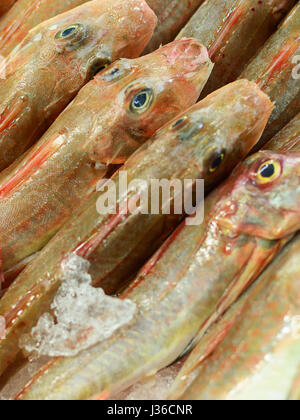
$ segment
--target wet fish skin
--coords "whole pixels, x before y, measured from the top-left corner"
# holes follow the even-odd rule
[[[200,289],[196,278],[181,282],[196,246],[188,241],[179,241],[184,229],[190,230],[203,231],[203,226],[191,227],[182,225],[143,269],[128,290],[123,294],[123,298],[129,298],[136,302],[138,309],[138,313],[133,324],[122,330],[114,337],[101,345],[95,347],[73,359],[60,359],[54,360],[42,372],[48,372],[37,381],[37,394],[34,389],[30,395],[43,399],[45,390],[47,390],[47,398],[86,399],[99,395],[104,398],[125,388],[137,379],[154,372],[172,362],[178,357],[188,344],[200,325],[198,305],[195,291]],[[238,125],[243,132],[247,132],[246,127],[254,126],[249,121],[243,125],[237,117]],[[52,374],[57,378],[54,391],[51,386]],[[172,255],[168,252],[170,245],[178,244]],[[77,373],[82,380],[77,381]],[[225,126],[226,115],[223,115]],[[90,380],[94,383],[92,388]],[[80,366],[82,370],[79,374]]]
[[[0,9],[0,16],[4,15],[8,10],[12,7],[16,0],[1,0]]]
[[[162,126],[196,101],[211,72],[212,67],[206,48],[200,45],[197,40],[187,39],[174,42],[149,55],[132,61],[123,59],[115,63],[104,72],[98,75],[82,89],[74,100],[28,153],[0,175],[0,242],[2,250],[3,271],[11,270],[23,260],[41,249],[74,212],[74,209],[85,202],[95,190],[97,182],[111,171],[111,167],[121,164]],[[151,90],[151,99],[143,112],[138,113],[130,108],[135,96],[146,89]]]
[[[145,49],[145,53],[151,52],[163,45],[173,40],[181,29],[204,1],[205,0],[147,0],[149,5],[158,17],[158,25],[151,40]]]
[[[194,350],[185,363],[174,384],[169,395],[169,399],[226,400],[287,399],[290,388],[298,371],[300,348],[300,340],[293,322],[300,316],[299,276],[300,272],[299,265],[300,238],[299,234],[278,256],[254,284],[208,333]]]
[[[231,329],[239,315],[239,312],[234,310],[228,312],[232,315],[227,316],[226,313],[223,318],[219,319],[214,325],[210,327],[204,336],[201,328],[199,333],[194,340],[194,344],[198,343],[195,349],[186,361],[173,386],[169,396],[172,399],[180,398],[197,377],[202,368],[202,364],[222,342],[230,329]],[[299,116],[297,116],[269,142],[266,144],[265,148],[266,152],[271,151],[284,154],[289,153],[300,153],[299,144]],[[287,241],[291,240],[292,236],[287,237]],[[238,303],[236,303],[235,308],[237,307]],[[214,317],[216,320],[217,316]]]
[[[300,19],[300,4],[298,3],[286,18],[277,31],[267,42],[263,48],[256,57],[242,73],[241,78],[246,78],[255,82],[260,86],[263,91],[267,93],[276,105],[265,132],[255,150],[259,149],[286,125],[292,119],[300,112],[300,78],[297,74],[296,59],[300,54],[300,39],[299,35]]]
[[[7,207],[10,217],[10,224],[15,218],[20,221],[14,226],[18,232],[11,247],[5,247],[3,237],[3,251],[4,271],[6,265],[12,264],[12,259],[32,253],[32,244],[42,246],[41,237],[45,242],[53,232],[51,228],[55,225],[57,231],[67,217],[73,215],[76,208],[95,191],[97,181],[106,175],[107,164],[120,164],[141,144],[166,122],[192,103],[196,102],[202,87],[210,73],[211,65],[206,49],[195,40],[188,39],[175,42],[147,56],[134,60],[121,60],[99,75],[83,89],[68,110],[61,117],[65,124],[56,130],[55,123],[46,137],[46,146],[53,146],[52,140],[60,137],[62,127],[73,127],[68,141],[63,144],[65,150],[59,149],[52,159],[56,158],[57,162],[54,166],[51,160],[45,161],[45,171],[35,172],[36,168],[29,158],[29,164],[33,171],[28,173],[34,181],[36,176],[39,181],[26,191],[27,182],[23,173],[20,173],[21,191],[25,192],[24,198],[19,201],[16,193],[16,204]],[[79,227],[79,231],[63,239],[62,249],[77,247],[82,239],[97,226],[97,219],[87,217]],[[15,304],[11,302],[9,311],[27,299],[25,289],[29,287],[37,299],[34,282],[21,281],[21,296],[13,284],[0,301],[1,308],[6,312],[5,301],[10,295]],[[128,112],[131,103],[137,93],[146,88],[152,88],[154,93],[153,100],[143,114]],[[6,361],[13,357],[17,347],[0,343],[3,358],[0,363],[0,376],[6,366]],[[56,284],[42,294],[41,311],[34,306],[39,314],[43,313],[56,290]],[[50,254],[49,260],[40,254],[43,261],[41,269],[46,276],[52,265],[56,263]],[[30,326],[37,319],[31,314],[27,319],[25,314],[23,327]],[[12,215],[12,211],[23,205],[27,216],[26,221],[21,213]],[[49,188],[54,188],[47,205],[45,198]],[[10,184],[6,182],[8,199],[10,198]],[[58,195],[55,189],[59,185],[63,193]],[[41,291],[44,287],[43,281],[36,287]],[[22,327],[20,322],[15,330],[17,343],[17,328]],[[19,187],[15,176],[13,186]],[[101,164],[98,169],[91,162]],[[41,217],[40,223],[36,224],[37,216]],[[94,214],[95,207],[91,206],[90,211]],[[78,123],[81,114],[83,124]],[[73,182],[71,190],[70,183],[73,178]],[[5,240],[10,241],[9,234]],[[83,104],[86,112],[82,112]],[[40,190],[42,195],[36,196]]]
[[[112,62],[121,57],[134,58],[139,55],[150,38],[156,24],[156,17],[144,0],[118,0],[114,4],[109,0],[94,0],[44,22],[32,30],[20,45],[6,58],[6,78],[0,82],[0,170],[4,169],[15,160],[40,137],[85,84],[92,78],[96,71],[109,62]]]
[[[300,153],[300,112],[293,120],[278,133],[274,137],[274,138],[267,143],[264,147],[265,150],[271,150],[283,153],[293,152]]]
[[[215,65],[212,75],[201,97],[204,97],[208,94],[224,85],[233,81],[239,76],[251,59],[274,32],[283,16],[290,10],[295,3],[295,0],[275,0],[258,2],[257,0],[206,0],[179,34],[177,38],[191,36],[196,38],[209,49],[211,58]]]
[[[0,23],[0,54],[5,57],[23,40],[29,31],[44,21],[87,2],[89,0],[51,0],[51,3],[47,0],[18,0],[1,20]]]
[[[292,385],[290,393],[288,397],[288,400],[295,401],[299,401],[300,399],[300,368],[299,366],[298,372]]]

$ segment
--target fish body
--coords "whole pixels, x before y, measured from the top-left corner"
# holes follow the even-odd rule
[[[263,149],[276,151],[281,153],[285,153],[292,152],[300,153],[300,112],[293,120],[278,133],[274,137],[274,138],[267,143]]]
[[[194,230],[202,232],[203,226],[187,226],[183,224],[167,241],[152,259],[148,262],[128,289],[123,293],[122,298],[129,298],[137,304],[138,312],[134,321],[128,328],[124,328],[110,340],[83,353],[74,359],[61,359],[53,360],[47,368],[47,373],[37,381],[39,397],[43,399],[43,392],[47,387],[47,398],[85,399],[97,396],[106,397],[125,388],[136,380],[153,373],[172,362],[182,353],[201,325],[200,309],[201,293],[201,283],[205,280],[191,274],[188,278],[188,272],[192,270],[196,263],[192,258],[200,240],[194,241],[187,239],[182,241],[182,234],[188,230],[190,234]],[[55,390],[49,386],[53,374],[57,377]],[[241,126],[243,132],[249,123],[240,118]],[[27,268],[27,274],[32,279]],[[16,311],[21,310],[15,306]],[[66,368],[69,363],[73,365]],[[48,262],[45,267],[50,267]],[[78,381],[79,377],[84,379]],[[80,366],[82,370],[79,374]]]
[[[222,400],[285,400],[289,397],[294,397],[290,391],[292,387],[297,395],[297,377],[300,360],[300,337],[299,333],[300,321],[300,269],[299,265],[300,237],[299,234],[280,254],[264,272],[256,282],[208,333],[194,350],[185,363],[172,388],[169,397],[173,399]]]
[[[288,398],[288,400],[296,401],[300,401],[300,368],[299,366],[298,372],[295,378],[290,391]]]
[[[0,175],[0,242],[2,249],[3,272],[10,270],[43,247],[74,212],[74,208],[84,204],[95,190],[98,182],[115,167],[121,164],[162,126],[181,112],[195,103],[211,72],[212,66],[206,49],[195,40],[187,39],[171,43],[151,54],[134,60],[122,59],[98,74],[95,78],[82,88],[78,95],[36,144],[19,160]]]
[[[17,2],[0,21],[0,54],[5,58],[25,37],[29,31],[44,21],[87,2],[87,0],[51,0],[51,2],[44,0],[18,0]]]
[[[300,73],[299,69],[300,55],[300,39],[299,35],[300,19],[300,4],[298,3],[286,18],[277,31],[266,43],[263,48],[243,72],[240,78],[246,78],[255,82],[260,86],[263,91],[267,93],[275,104],[274,110],[264,134],[256,149],[261,148],[268,141],[292,119],[300,112]]]
[[[0,171],[12,163],[40,137],[85,84],[93,77],[95,73],[109,63],[121,57],[134,58],[140,54],[149,40],[156,24],[156,17],[144,0],[118,0],[114,4],[109,0],[94,0],[44,22],[32,30],[18,47],[7,57],[3,71],[6,77],[0,82]]]
[[[147,0],[147,2],[158,17],[158,24],[153,36],[145,50],[145,54],[151,52],[160,47],[160,45],[165,44],[173,40],[181,29],[204,1],[205,0]]]
[[[276,29],[281,19],[291,8],[295,4],[295,0],[276,0],[268,1],[246,0],[206,0],[179,34],[178,38],[190,36],[196,38],[209,49],[210,56],[215,65],[212,75],[202,95],[204,97],[211,92],[230,82],[234,81],[241,73],[250,60]]]
[[[4,15],[8,10],[12,7],[16,0],[1,0],[0,9],[0,16]]]

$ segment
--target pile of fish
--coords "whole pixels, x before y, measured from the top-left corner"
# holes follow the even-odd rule
[[[300,400],[300,148],[300,1],[291,0],[67,0],[0,0],[0,249],[1,253],[0,304],[0,394],[20,371],[40,356],[43,361],[36,375],[14,390],[12,398],[32,400],[68,400],[111,399],[125,392],[130,387],[180,360],[181,368],[168,394],[168,399],[197,400],[248,399]],[[145,197],[155,179],[182,184],[189,180],[192,210],[177,210],[176,189],[167,198],[162,192],[156,211],[128,211]],[[103,213],[98,206],[107,201],[107,189],[114,184],[116,194],[114,205]],[[196,184],[204,179],[204,200],[197,201]],[[129,185],[139,180],[136,192]],[[193,222],[202,215],[202,223]]]

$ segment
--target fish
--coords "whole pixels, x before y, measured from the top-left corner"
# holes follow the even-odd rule
[[[7,57],[2,71],[4,79],[0,83],[0,171],[11,164],[34,143],[39,139],[78,92],[94,75],[108,64],[121,57],[134,58],[140,55],[153,33],[157,20],[153,12],[144,0],[118,0],[112,4],[111,0],[93,0],[42,23],[32,30],[18,47]]]
[[[168,220],[167,215],[139,215],[126,218],[118,213],[112,217],[99,214],[96,206],[100,193],[96,193],[68,222],[19,276],[0,301],[0,315],[6,319],[6,336],[0,343],[0,375],[13,358],[12,354],[17,351],[18,337],[29,331],[52,300],[60,283],[59,274],[64,257],[73,252],[91,262],[90,272],[94,284],[103,287],[106,291],[136,272],[133,267],[150,253],[153,246],[152,242],[158,241],[170,224],[174,226],[171,213]],[[165,127],[126,163],[130,178],[132,173],[140,179],[148,179],[152,177],[165,176],[170,178],[187,176],[188,179],[203,174],[211,186],[227,173],[237,160],[245,155],[253,143],[258,140],[272,109],[272,105],[266,96],[260,94],[255,85],[243,81],[227,87],[220,92],[214,94]],[[50,276],[54,282],[44,289],[44,280]],[[202,126],[201,119],[207,123],[207,130]],[[215,114],[214,120],[210,122],[213,109]],[[223,150],[228,147],[228,157]],[[154,159],[153,169],[149,162]],[[222,134],[217,128],[223,126]],[[232,121],[228,119],[228,114],[232,116]],[[159,158],[163,162],[158,166]],[[232,126],[234,120],[236,128]],[[224,106],[227,99],[228,105]]]
[[[130,155],[134,152],[160,128],[178,114],[195,103],[212,70],[212,65],[206,49],[197,40],[185,39],[171,43],[148,55],[135,59],[121,59],[107,68],[81,89],[77,96],[36,144],[29,150],[25,156],[0,174],[0,244],[2,251],[2,268],[4,272],[10,271],[40,250],[73,214],[76,207],[83,205],[96,190],[97,183],[126,162]]]
[[[200,7],[180,33],[177,38],[191,36],[197,39],[209,49],[210,56],[215,65],[212,75],[207,85],[202,94],[203,97],[226,84],[236,80],[244,69],[251,59],[275,31],[280,20],[287,14],[296,2],[293,0],[274,0],[268,1],[246,0],[207,0]]]
[[[44,21],[87,2],[87,0],[51,0],[51,2],[44,0],[18,0],[1,20],[0,23],[0,55],[4,57],[8,56],[14,49],[25,37],[29,31]]]
[[[300,153],[300,112],[295,118],[270,140],[264,147],[265,150],[270,150],[277,151],[281,153],[285,153],[292,152]]]
[[[208,333],[194,350],[185,363],[176,380],[169,394],[168,399],[195,400],[287,400],[297,374],[300,361],[300,268],[299,264],[300,238],[299,233],[296,238],[286,246],[283,250],[258,279],[255,283]]]
[[[240,77],[256,82],[260,86],[263,91],[267,93],[275,104],[274,110],[267,127],[260,141],[253,151],[255,151],[261,148],[281,130],[292,119],[300,112],[300,76],[299,65],[296,64],[300,62],[300,39],[299,35],[300,17],[300,4],[298,1],[297,4],[283,22],[275,34],[268,40],[263,48],[254,59],[242,73]]]
[[[222,224],[223,233],[217,232],[218,227],[211,221],[208,234],[204,226],[191,227],[185,224],[173,234],[143,269],[121,297],[132,300],[137,306],[138,312],[132,325],[123,328],[107,341],[80,353],[76,358],[57,358],[52,360],[42,369],[28,386],[22,395],[23,399],[107,399],[121,391],[143,377],[152,375],[162,368],[170,364],[183,354],[195,336],[207,321],[218,305],[221,314],[227,307],[226,303],[233,303],[233,297],[246,288],[287,242],[287,238],[295,228],[295,212],[299,205],[299,196],[300,154],[283,155],[268,151],[262,151],[243,162],[219,190],[231,191],[231,195],[222,198],[222,202],[218,201],[213,211],[216,220]],[[228,197],[239,198],[241,221],[236,227],[244,230],[241,234],[229,229],[229,220],[235,217],[232,201]],[[264,216],[256,232],[257,236],[249,238],[248,230],[255,214],[259,211]],[[289,193],[291,197],[288,204],[284,201],[278,204],[278,193],[283,190],[283,184],[285,189],[284,194]],[[233,241],[239,241],[232,254],[229,249]],[[251,206],[252,214],[246,212],[247,201]],[[277,168],[276,173],[270,176],[272,165]],[[226,236],[226,241],[219,240],[221,235]],[[275,228],[269,224],[273,219]],[[260,244],[261,249],[255,248],[256,244]],[[220,194],[212,194],[220,199]],[[241,282],[241,270],[244,278]],[[267,185],[267,177],[271,185]]]
[[[1,0],[0,9],[0,17],[6,13],[13,5],[16,1],[17,0]]]
[[[197,376],[198,372],[198,368],[201,364],[217,347],[223,341],[234,322],[234,317],[230,317],[229,322],[218,319],[218,313],[214,318],[219,320],[204,334],[200,328],[198,335],[193,339],[194,347],[197,343],[196,349],[194,351],[185,363],[171,391],[170,396],[171,399],[179,398],[179,395],[184,393],[187,388],[191,385],[193,381]],[[300,153],[298,138],[299,138],[299,115],[298,115],[268,143],[266,144],[264,149],[266,152],[271,151],[282,154]],[[292,240],[293,236],[288,236],[287,241]],[[193,365],[193,369],[189,368]],[[225,314],[224,319],[227,318]]]
[[[187,22],[191,16],[195,13],[197,9],[205,0],[147,0],[149,5],[158,17],[158,24],[151,39],[144,52],[146,54],[152,52],[160,46],[174,40],[176,36],[181,29]]]

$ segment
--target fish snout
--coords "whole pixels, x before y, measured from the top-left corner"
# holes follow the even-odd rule
[[[194,72],[198,70],[201,65],[209,63],[212,67],[207,48],[201,44],[197,39],[191,38],[183,38],[172,43],[166,46],[166,57],[169,65],[174,66],[178,69],[182,68],[186,72]]]

